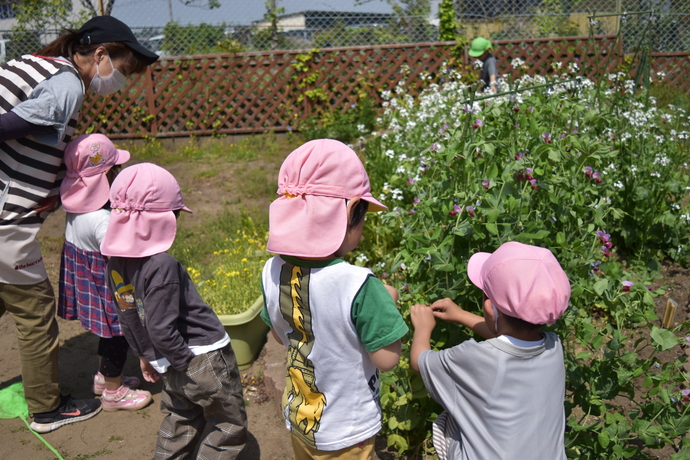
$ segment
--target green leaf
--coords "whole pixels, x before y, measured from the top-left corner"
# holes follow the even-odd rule
[[[556,236],[556,243],[561,246],[564,246],[566,241],[565,234],[562,232],[558,232]]]
[[[486,228],[489,233],[493,235],[498,235],[498,231],[497,224],[493,222],[486,224]]]
[[[532,233],[524,233],[520,234],[521,239],[530,239],[539,240],[543,239],[548,236],[549,236],[550,232],[547,230],[539,230],[539,231]]]
[[[679,344],[678,338],[671,332],[665,329],[662,329],[656,326],[653,326],[651,331],[650,336],[661,351],[669,349]]]
[[[600,279],[594,284],[593,289],[597,295],[601,296],[606,290],[608,287],[608,279],[604,278]]]
[[[493,209],[486,213],[486,220],[488,223],[492,223],[496,222],[500,214],[500,213],[497,209]]]
[[[604,448],[607,448],[610,443],[610,438],[609,434],[605,431],[603,431],[598,434],[598,441],[600,445]]]
[[[395,416],[391,416],[388,420],[388,426],[390,430],[393,430],[397,428],[398,424],[397,420]]]
[[[499,171],[496,163],[493,163],[491,167],[489,169],[487,173],[487,179],[491,180],[497,177],[499,173]]]

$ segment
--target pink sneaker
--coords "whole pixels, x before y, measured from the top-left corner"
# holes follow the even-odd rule
[[[138,410],[148,405],[152,398],[150,392],[143,390],[134,390],[124,386],[120,386],[117,390],[113,391],[104,390],[102,394],[101,401],[102,407],[104,411],[131,410]]]
[[[97,395],[101,395],[106,388],[104,376],[99,372],[94,375],[93,393]],[[121,375],[121,385],[133,389],[137,389],[140,385],[140,381],[137,377]]]

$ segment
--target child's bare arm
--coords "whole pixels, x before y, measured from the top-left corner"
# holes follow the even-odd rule
[[[471,329],[479,335],[488,339],[496,336],[489,329],[483,317],[466,311],[452,301],[448,297],[435,302],[431,305],[431,309],[435,317],[443,320],[449,322],[457,323]]]
[[[384,284],[384,286],[391,296],[396,303],[398,302],[399,296],[398,290],[393,287],[386,284]]]
[[[420,354],[424,351],[431,349],[430,342],[432,332],[436,324],[433,312],[429,307],[425,305],[416,304],[411,307],[410,313],[412,323],[415,329],[414,332],[410,355],[410,362],[412,369],[419,374],[419,367],[418,362]]]
[[[369,353],[370,358],[374,364],[380,371],[385,372],[392,370],[398,364],[401,354],[401,340],[397,340],[397,341],[378,350]]]
[[[273,337],[276,341],[282,345],[283,343],[279,336],[275,330],[276,329],[272,328],[270,329]]]

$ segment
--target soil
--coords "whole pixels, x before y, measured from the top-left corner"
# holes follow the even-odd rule
[[[267,212],[270,199],[263,193],[266,187],[272,188],[281,162],[288,150],[271,158],[239,163],[220,162],[215,164],[190,161],[163,162],[163,166],[174,174],[182,187],[186,205],[195,211],[194,217],[180,220],[180,225],[193,225],[195,219],[216,215],[226,209],[237,210],[241,207]],[[139,411],[102,412],[91,420],[66,426],[42,437],[66,459],[137,459],[152,458],[158,428],[163,417],[159,409],[161,383],[153,384],[144,382],[142,387],[153,394],[153,403]],[[285,460],[293,458],[289,435],[280,415],[279,394],[269,379],[263,379],[267,364],[264,358],[271,342],[249,369],[242,371],[250,436],[241,460]],[[78,322],[59,321],[60,333],[60,385],[63,393],[69,393],[78,398],[94,398],[91,391],[92,377],[97,365],[97,337],[81,328]],[[0,459],[34,460],[56,458],[26,427],[19,418],[0,420]],[[654,287],[667,286],[667,295],[658,299],[658,316],[663,319],[667,296],[673,299],[678,303],[673,326],[690,321],[690,269],[673,264],[663,266],[663,277]],[[0,317],[0,389],[22,380],[13,321],[8,314]],[[40,233],[45,261],[53,287],[57,286],[60,253],[64,231],[64,211],[58,210],[49,217]],[[140,376],[138,360],[130,353],[124,374]],[[255,186],[240,189],[233,179],[238,173],[254,179]],[[398,456],[385,451],[385,440],[380,437],[377,441],[377,456],[381,459],[394,459]],[[685,351],[678,346],[664,352],[663,358],[674,359],[683,355]],[[665,460],[673,452],[670,447],[654,454]]]

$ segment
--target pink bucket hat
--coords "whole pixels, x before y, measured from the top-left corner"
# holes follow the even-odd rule
[[[192,212],[184,205],[180,188],[173,175],[159,166],[149,163],[141,163],[123,169],[113,182],[110,193],[112,211],[109,225],[101,245],[102,255],[141,258],[167,251],[172,245],[175,238],[177,225],[174,210],[183,210]]]
[[[468,275],[472,283],[484,291],[486,295],[501,312],[534,324],[553,324],[561,316],[568,306],[571,291],[568,277],[550,250],[517,242],[503,243],[494,253],[477,253],[471,256],[468,265]]]
[[[369,203],[368,212],[374,212],[388,209],[371,195],[369,179],[362,163],[354,151],[339,141],[328,139],[318,139],[306,143],[294,150],[283,162],[279,174],[277,194],[282,195],[269,206],[269,234],[267,250],[273,253],[301,257],[329,257],[341,246],[345,236],[348,218],[345,199],[352,199],[358,197]]]
[[[127,162],[130,158],[130,152],[115,148],[111,140],[103,134],[79,135],[67,145],[64,152],[64,161],[67,169],[66,176],[61,183],[60,192],[62,204],[65,210],[72,213],[86,213],[100,209],[108,201],[109,189],[109,184],[105,174],[111,167]]]

